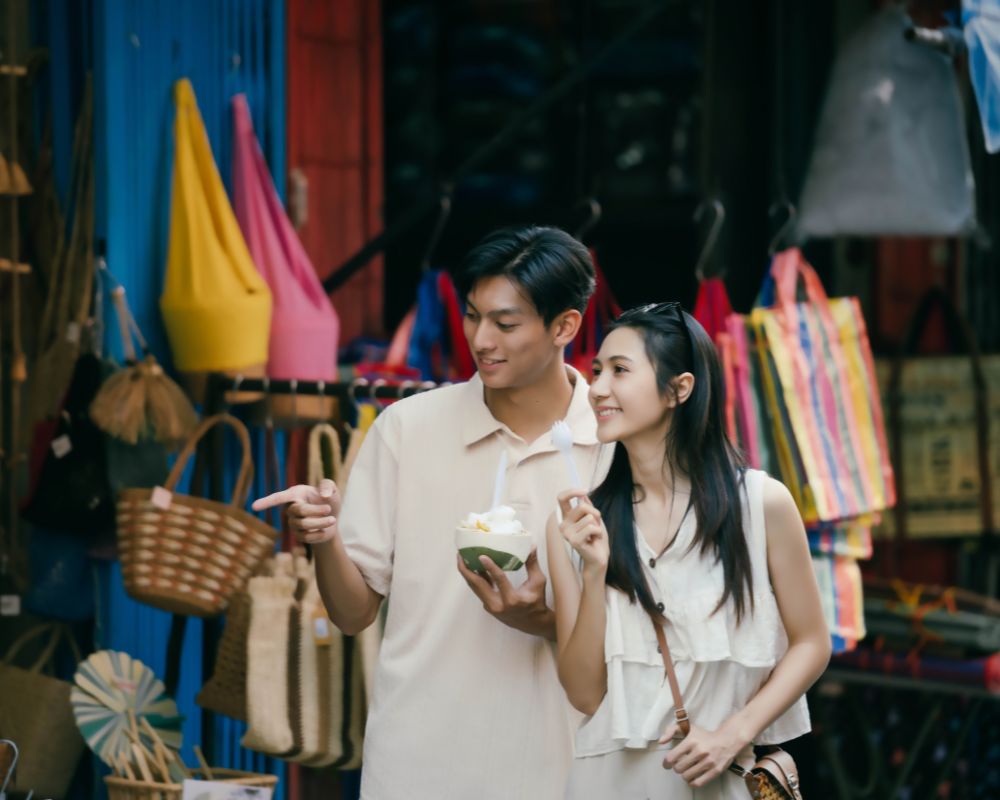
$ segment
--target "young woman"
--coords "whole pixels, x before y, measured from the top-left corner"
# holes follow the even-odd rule
[[[568,798],[653,798],[746,799],[746,785],[727,767],[735,761],[746,768],[754,763],[752,744],[778,744],[806,733],[810,726],[804,694],[829,662],[830,644],[801,519],[788,489],[762,472],[745,468],[724,431],[722,374],[714,345],[701,326],[673,302],[625,311],[607,335],[596,358],[589,396],[597,418],[599,441],[616,442],[611,469],[603,483],[589,495],[575,490],[559,495],[560,512],[548,521],[547,540],[555,601],[559,678],[572,704],[587,716],[576,734],[576,754],[567,791]],[[657,642],[656,625],[662,623],[692,730],[682,740],[674,720],[674,705]]]

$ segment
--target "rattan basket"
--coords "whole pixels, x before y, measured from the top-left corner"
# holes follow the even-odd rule
[[[218,614],[225,610],[231,597],[245,586],[255,567],[272,552],[278,533],[271,526],[243,509],[253,474],[249,437],[245,426],[234,417],[223,414],[208,418],[201,423],[182,450],[164,486],[151,489],[125,489],[119,494],[117,510],[119,550],[125,587],[129,595],[143,603],[174,613],[204,617]],[[242,446],[242,463],[229,504],[175,493],[175,488],[201,437],[220,422],[236,430]]]
[[[161,783],[127,779],[115,776],[106,776],[104,780],[107,788],[109,800],[181,800],[184,785],[177,783]],[[211,780],[218,782],[264,788],[273,788],[278,780],[277,776],[213,767]],[[202,770],[192,770],[194,779],[207,780]]]

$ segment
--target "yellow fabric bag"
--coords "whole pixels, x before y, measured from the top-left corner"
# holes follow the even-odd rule
[[[272,295],[253,262],[219,175],[192,87],[186,78],[175,83],[175,146],[167,266],[163,293],[159,301],[176,367],[183,372],[223,371],[243,370],[266,363],[272,310]]]

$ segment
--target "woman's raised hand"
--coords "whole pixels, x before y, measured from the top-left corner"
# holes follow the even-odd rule
[[[587,493],[579,488],[562,492],[557,498],[562,512],[562,520],[559,525],[560,532],[563,537],[581,557],[585,571],[604,573],[607,569],[610,553],[609,537],[600,512],[592,503]],[[573,499],[577,500],[576,505],[572,503]]]

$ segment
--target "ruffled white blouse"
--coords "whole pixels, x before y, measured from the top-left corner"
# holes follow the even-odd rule
[[[747,470],[742,493],[744,527],[749,548],[754,589],[753,610],[738,623],[731,601],[713,614],[723,590],[723,569],[710,555],[688,547],[697,527],[693,512],[688,514],[670,547],[658,558],[637,530],[636,537],[649,587],[668,621],[665,631],[689,718],[700,727],[713,731],[754,697],[789,647],[769,578],[763,503],[765,472]],[[624,593],[609,587],[606,594],[607,614],[605,649],[607,668],[607,694],[595,714],[586,718],[576,734],[575,749],[577,757],[595,756],[627,748],[647,748],[659,738],[673,718],[673,701],[651,619],[638,603],[631,603]],[[755,744],[776,744],[801,736],[811,729],[806,699],[804,695],[755,739]]]

